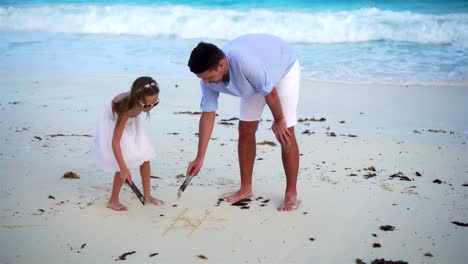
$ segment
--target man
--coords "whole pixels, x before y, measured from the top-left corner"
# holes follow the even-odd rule
[[[299,151],[295,136],[294,127],[297,123],[297,117],[296,113],[299,95],[300,67],[292,47],[283,40],[275,36],[264,34],[250,34],[241,36],[227,43],[220,49],[213,44],[201,42],[192,50],[188,64],[189,68],[201,81],[202,96],[201,103],[202,112],[199,125],[199,138],[197,156],[189,165],[187,169],[187,175],[196,176],[199,172],[203,164],[208,144],[214,125],[220,92],[241,97],[238,148],[241,182],[240,190],[227,198],[228,202],[232,203],[252,196],[252,176],[256,151],[256,139],[255,135],[264,108],[267,104],[274,118],[272,129],[277,139],[281,145],[283,166],[285,171],[287,182],[284,201],[279,207],[279,211],[290,211],[298,208],[298,203],[296,186],[299,164]]]

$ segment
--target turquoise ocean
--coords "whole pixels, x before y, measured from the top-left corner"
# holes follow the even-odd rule
[[[321,82],[387,84],[454,85],[468,85],[468,2],[464,0],[435,0],[355,1],[347,0],[323,1],[311,0],[307,1],[291,0],[262,1],[202,0],[187,1],[179,0],[156,1],[142,0],[125,1],[121,0],[74,0],[69,1],[49,0],[0,0],[0,72],[14,73],[59,74],[110,74],[141,75],[146,74],[156,77],[192,77],[186,65],[191,49],[201,40],[220,45],[240,35],[248,33],[271,33],[284,38],[294,46],[301,63],[303,79]]]

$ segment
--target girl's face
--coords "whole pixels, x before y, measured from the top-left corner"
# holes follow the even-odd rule
[[[158,103],[159,105],[159,95],[157,94],[154,95],[144,96],[143,101],[139,100],[138,101],[143,112],[148,112],[152,110]]]

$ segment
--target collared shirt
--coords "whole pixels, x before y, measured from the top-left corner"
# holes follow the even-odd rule
[[[288,72],[296,60],[295,52],[290,45],[280,38],[272,35],[264,34],[248,34],[239,37],[227,43],[221,48],[225,55],[228,63],[230,80],[226,83],[222,81],[215,83],[211,83],[205,84],[201,79],[202,99],[200,105],[203,112],[215,112],[218,108],[218,103],[219,93],[224,93],[240,97],[246,97],[259,93],[265,96],[269,94],[273,88]]]

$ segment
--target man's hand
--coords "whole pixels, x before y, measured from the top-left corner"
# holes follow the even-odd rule
[[[276,138],[280,143],[281,145],[285,147],[289,146],[291,134],[287,126],[286,119],[282,118],[278,120],[275,120],[272,126],[272,129],[275,134]]]
[[[284,117],[277,89],[274,86],[272,90],[268,95],[265,96],[265,102],[269,107],[275,120],[272,126],[272,129],[277,139],[283,147],[288,148],[290,140],[291,134],[287,127],[287,123]]]
[[[186,176],[197,176],[203,165],[203,162],[197,159],[196,159],[190,163],[188,167],[186,172]]]

